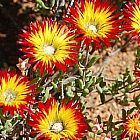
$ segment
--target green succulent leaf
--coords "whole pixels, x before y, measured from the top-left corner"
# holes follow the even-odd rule
[[[92,57],[87,66],[87,68],[89,68],[95,64],[100,58],[100,56],[96,55]]]

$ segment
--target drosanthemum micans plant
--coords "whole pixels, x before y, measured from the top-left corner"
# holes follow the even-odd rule
[[[123,126],[123,131],[121,135],[122,139],[123,138],[129,137],[130,140],[138,140],[136,139],[140,138],[140,111],[137,111],[137,112],[131,115],[128,115],[124,121]]]
[[[34,100],[33,99],[31,96],[35,91],[35,86],[31,85],[27,78],[28,77],[23,76],[19,74],[18,74],[14,71],[1,70],[0,73],[0,97],[1,95],[0,102],[0,107],[2,108],[3,112],[7,113],[8,112],[12,115],[14,115],[14,113],[18,113],[22,115],[22,116],[24,115],[24,111],[30,111],[30,110],[27,106],[28,103],[32,104]]]
[[[44,102],[44,104],[40,102],[38,105],[38,109],[39,111],[34,114],[31,115],[32,120],[28,123],[33,127],[34,130],[33,133],[36,133],[38,139],[51,140],[59,140],[63,139],[68,140],[76,140],[82,138],[84,133],[86,132],[88,128],[83,115],[80,108],[78,107],[78,103],[74,103],[71,99],[67,104],[65,99],[63,99],[61,103],[60,103],[53,98],[49,98],[45,104]]]
[[[48,19],[41,22],[36,21],[35,23],[31,23],[27,31],[25,30],[24,29],[22,34],[20,34],[20,39],[18,42],[23,45],[21,49],[20,50],[25,53],[24,57],[29,58],[29,63],[33,64],[33,70],[34,70],[38,69],[40,73],[46,72],[48,73],[52,73],[54,69],[59,70],[66,71],[67,67],[74,65],[77,61],[77,55],[78,51],[77,51],[79,48],[76,41],[75,42],[74,34],[67,26],[56,22],[50,19]]]
[[[132,35],[132,40],[137,40],[139,45],[140,43],[140,15],[139,17],[140,13],[140,1],[138,0],[133,1],[135,2],[130,2],[126,3],[124,10],[124,26],[123,24],[124,30],[125,30],[130,34]]]
[[[76,29],[76,33],[80,34],[79,35],[78,39],[84,41],[84,44],[88,45],[92,43],[94,43],[94,47],[98,49],[102,47],[101,43],[107,46],[111,46],[110,42],[112,38],[113,39],[116,39],[119,32],[119,25],[120,21],[118,17],[120,15],[113,12],[117,11],[115,10],[117,9],[116,6],[112,5],[109,1],[105,0],[101,2],[100,0],[80,0],[80,2],[76,1],[74,3],[70,8],[68,14],[66,18],[65,16],[65,21],[72,25],[73,28]]]

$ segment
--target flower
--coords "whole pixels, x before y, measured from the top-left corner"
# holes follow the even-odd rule
[[[135,113],[132,115],[128,115],[126,119],[125,120],[124,125],[123,123],[123,128],[124,128],[123,132],[121,136],[123,137],[121,138],[126,138],[126,136],[130,136],[128,137],[132,140],[136,140],[139,136],[140,138],[140,112],[139,111]]]
[[[140,67],[139,66],[135,66],[134,74],[138,82],[139,80],[140,82]]]
[[[83,115],[78,107],[78,106],[77,102],[75,105],[73,101],[71,101],[67,103],[66,102],[64,99],[62,100],[61,105],[59,102],[52,98],[49,98],[45,104],[44,104],[40,102],[38,106],[39,112],[38,112],[33,115],[32,113],[31,118],[34,119],[30,121],[29,124],[30,125],[34,128],[34,132],[32,133],[38,133],[37,139],[50,140],[59,140],[63,139],[68,140],[76,140],[82,137],[84,132],[87,130],[87,125],[84,119]]]
[[[29,111],[29,110],[26,105],[29,103],[31,103],[33,100],[30,95],[34,92],[35,87],[30,85],[30,83],[27,79],[27,78],[22,76],[19,74],[17,74],[13,71],[0,70],[0,97],[1,95],[0,102],[0,106],[3,110],[4,113],[8,111],[12,116],[15,112],[21,114],[23,117],[23,111]]]
[[[132,41],[134,39],[138,40],[139,45],[140,43],[140,35],[139,37],[140,33],[140,15],[139,17],[140,13],[140,1],[138,0],[136,0],[132,3],[130,2],[125,5],[126,7],[124,9],[124,25],[123,25],[125,30],[129,32],[127,33],[132,35],[132,39],[131,37]]]
[[[28,64],[29,59],[28,58],[24,60],[23,61],[20,57],[19,59],[19,63],[15,66],[17,66],[21,72],[23,76],[27,75],[28,70],[27,72],[27,70],[30,68],[31,64]]]
[[[30,59],[28,63],[34,64],[33,70],[39,69],[40,73],[42,73],[45,71],[49,72],[47,73],[52,73],[53,69],[56,68],[57,70],[61,70],[66,71],[66,67],[73,65],[77,62],[77,55],[78,51],[77,50],[78,48],[77,43],[74,39],[74,34],[71,30],[70,31],[66,25],[61,25],[55,21],[49,20],[50,19],[40,22],[36,21],[35,23],[31,23],[28,29],[28,31],[23,30],[23,33],[19,35],[21,37],[19,41],[18,42],[23,45],[22,49],[19,49],[25,53],[25,57]]]
[[[76,30],[80,37],[79,38],[80,40],[84,40],[84,44],[91,44],[91,42],[93,42],[95,47],[100,48],[101,48],[101,43],[107,45],[105,46],[110,46],[110,39],[116,38],[117,33],[118,35],[119,29],[119,24],[117,24],[121,21],[118,18],[119,14],[114,14],[114,12],[117,8],[111,4],[106,0],[102,1],[102,2],[99,0],[80,0],[80,2],[75,2],[73,6],[71,7],[67,16],[65,19],[66,22],[71,23],[72,26],[77,29],[78,30]]]

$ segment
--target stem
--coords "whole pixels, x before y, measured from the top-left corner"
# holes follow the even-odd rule
[[[2,109],[0,109],[0,118],[4,120],[6,120],[6,119],[3,115]]]
[[[61,86],[61,90],[62,94],[61,93],[61,98],[64,99],[64,87],[63,80],[62,78]]]
[[[116,98],[124,96],[123,94],[121,95],[119,95],[111,98],[104,102],[105,103],[103,104],[99,104],[98,106],[104,105],[106,103],[107,103],[115,99]]]
[[[118,91],[122,89],[123,89],[129,85],[130,84],[126,84],[126,86],[124,82],[124,86],[119,88],[118,87]],[[134,81],[131,83],[131,85],[136,82]]]
[[[140,91],[139,87],[138,89],[133,90],[128,93],[130,93],[137,92],[135,91]]]
[[[85,65],[85,69],[88,63],[89,53],[89,46],[88,49],[86,51],[86,56]]]

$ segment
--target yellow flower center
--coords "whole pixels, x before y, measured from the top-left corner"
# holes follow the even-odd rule
[[[139,133],[140,135],[140,119],[139,118],[135,118],[130,120],[129,119],[128,126],[130,133]]]
[[[62,122],[57,122],[53,124],[50,129],[52,129],[50,130],[56,133],[58,133],[64,130],[62,129],[64,128]]]
[[[17,96],[16,92],[13,91],[9,89],[7,90],[3,93],[3,95],[5,102],[11,102],[15,100]]]
[[[98,29],[97,31],[97,26],[93,25],[94,24],[89,24],[88,26],[87,24],[87,28],[93,32],[93,33],[97,33]]]
[[[53,46],[45,44],[43,47],[43,49],[45,53],[45,54],[49,55],[53,55],[55,52],[55,48]]]

